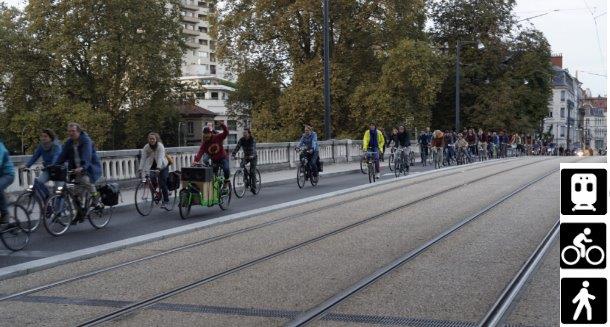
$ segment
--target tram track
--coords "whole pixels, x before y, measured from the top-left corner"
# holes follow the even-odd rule
[[[83,323],[79,326],[92,326],[111,321],[126,315],[148,307],[166,299],[232,274],[284,254],[346,231],[397,211],[413,205],[436,197],[460,188],[498,175],[498,173],[492,173],[440,191],[434,194],[428,195],[358,221],[348,225],[331,231],[318,236],[282,249],[278,251],[262,256],[216,274],[211,275],[173,289],[155,295],[140,301],[136,301],[119,309],[92,319]],[[530,186],[555,172],[545,174],[492,204],[473,216],[469,217],[467,222],[459,226],[453,226],[445,236],[449,235],[462,226],[471,221]],[[502,173],[510,171],[542,161],[535,162],[526,164],[503,171]]]
[[[63,285],[82,280],[101,274],[164,256],[202,246],[260,229],[320,212],[340,205],[344,205],[356,202],[368,197],[368,193],[363,195],[348,199],[338,203],[333,203],[309,210],[293,215],[288,215],[262,223],[210,237],[149,255],[94,270],[71,277],[48,283],[17,292],[6,295],[0,295],[0,302],[14,299],[31,294],[47,290]],[[376,194],[383,194],[401,189],[407,186],[412,186],[439,179],[455,176],[455,174],[448,173],[438,176],[434,176],[415,181],[408,184],[403,184],[385,189]],[[496,162],[487,165],[472,167],[459,171],[462,173],[503,164],[511,164],[513,160]],[[493,173],[478,179],[466,182],[441,192],[444,193],[487,178],[497,175],[497,173]],[[504,173],[539,163],[548,161],[548,159],[543,159],[510,168],[501,173]],[[440,194],[438,193],[430,196],[422,198],[406,204],[403,207],[409,206],[420,202]],[[401,207],[385,212],[384,214],[401,209]],[[372,187],[379,187],[373,184]],[[414,174],[414,179],[418,176]]]

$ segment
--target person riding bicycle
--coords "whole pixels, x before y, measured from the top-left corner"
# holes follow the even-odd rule
[[[444,134],[444,149],[447,159],[448,163],[455,155],[455,149],[452,145],[455,143],[456,139],[453,132],[447,129]]]
[[[250,181],[256,181],[256,171],[257,159],[256,142],[251,132],[250,128],[245,128],[243,132],[243,136],[239,140],[236,146],[232,152],[233,160],[236,156],[240,149],[243,149],[244,155],[243,161],[240,164],[243,169],[247,163],[250,163]],[[255,189],[255,182],[251,187],[253,189]]]
[[[148,133],[148,143],[142,148],[139,168],[140,174],[145,174],[150,171],[150,177],[152,180],[157,179],[160,187],[163,199],[161,206],[164,209],[168,209],[169,201],[169,191],[167,183],[169,172],[169,163],[166,155],[166,151],[159,134],[154,132]],[[150,170],[158,170],[158,174]]]
[[[393,140],[394,144],[394,146],[400,148],[404,149],[404,151],[401,151],[401,160],[406,161],[405,155],[409,153],[408,152],[410,145],[410,137],[408,132],[406,131],[405,126],[401,125],[397,130]]]
[[[317,162],[319,159],[319,149],[317,139],[317,133],[313,131],[312,127],[308,125],[304,125],[304,131],[298,144],[297,149],[304,149],[305,151],[300,154],[301,161],[304,156],[307,157],[310,169],[313,175],[314,176],[318,176],[318,171]]]
[[[469,147],[469,154],[471,157],[476,155],[478,154],[477,143],[477,136],[474,131],[474,129],[470,129],[469,128],[468,133],[465,137],[465,138],[468,143]]]
[[[483,130],[481,128],[479,131],[479,138],[478,143],[479,141],[479,146],[478,148],[484,152],[487,152],[487,149],[489,137],[489,133],[487,132],[483,132]]]
[[[44,168],[53,165],[57,160],[62,151],[62,147],[57,138],[55,132],[50,129],[43,129],[40,134],[40,143],[33,155],[26,164],[21,167],[25,168],[29,168],[37,162],[39,158],[42,158],[42,163]],[[36,179],[36,182],[43,185],[49,181],[49,173],[44,169]]]
[[[456,149],[456,153],[460,153],[461,150],[465,155],[465,156],[469,156],[468,149],[469,145],[465,138],[464,138],[462,133],[458,133],[458,138],[455,144]]]
[[[92,206],[99,206],[99,194],[94,184],[102,174],[101,162],[95,150],[94,143],[86,132],[82,128],[78,123],[69,123],[67,129],[69,137],[64,144],[61,153],[53,165],[62,165],[68,162],[68,169],[75,171],[75,183],[84,189],[90,192],[92,202]]]
[[[379,156],[383,149],[385,141],[383,134],[378,130],[375,123],[369,123],[369,129],[366,130],[363,136],[363,151],[373,153],[375,169],[376,174],[376,178],[380,178],[380,173]]]
[[[208,126],[204,127],[202,137],[202,142],[192,164],[193,166],[200,162],[200,161],[205,154],[210,158],[215,169],[214,172],[216,175],[218,167],[222,167],[226,185],[230,183],[230,172],[229,161],[223,145],[224,140],[229,135],[229,130],[222,120],[216,123],[216,125],[220,125],[223,133],[214,134],[213,129]]]
[[[439,130],[435,130],[433,134],[433,138],[431,142],[431,149],[434,151],[439,151],[437,152],[440,157],[442,163],[443,149],[445,144],[444,141],[444,134],[443,132]]]
[[[0,229],[4,229],[10,221],[10,214],[8,211],[8,206],[6,198],[3,192],[13,183],[15,176],[15,170],[8,151],[0,139]]]
[[[424,131],[421,131],[419,136],[418,139],[418,143],[420,147],[420,153],[424,154],[425,157],[428,157],[429,153],[428,152],[430,138],[428,136]]]

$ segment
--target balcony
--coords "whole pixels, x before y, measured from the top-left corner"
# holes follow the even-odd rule
[[[197,3],[194,1],[181,1],[180,4],[184,9],[192,10],[193,11],[197,11],[199,10],[198,3]]]
[[[183,28],[183,33],[189,35],[195,36],[199,36],[200,34],[199,32],[194,30]]]
[[[199,44],[192,42],[187,42],[189,41],[185,42],[186,46],[190,48],[197,49],[201,46]]]
[[[194,23],[198,23],[200,22],[199,18],[190,16],[187,16],[183,15],[182,18],[183,21]]]

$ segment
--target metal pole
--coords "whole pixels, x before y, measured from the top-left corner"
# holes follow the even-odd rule
[[[455,131],[459,134],[460,126],[460,55],[461,45],[460,41],[457,41],[456,49],[456,53],[455,82]]]
[[[568,106],[567,125],[567,132],[566,143],[566,147],[569,153],[570,147],[570,122],[571,114],[570,116],[571,111],[571,107],[569,103],[568,102]]]
[[[331,119],[330,86],[330,70],[329,66],[330,62],[330,58],[329,54],[330,50],[329,19],[329,0],[324,0],[323,16],[324,16],[324,83],[324,94],[325,116],[325,136],[327,140],[331,140]]]

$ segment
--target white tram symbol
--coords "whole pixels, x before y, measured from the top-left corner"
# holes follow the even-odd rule
[[[592,205],[597,202],[597,177],[593,174],[587,173],[573,174],[571,180],[571,200],[575,205],[572,209],[572,211],[583,210],[596,212],[596,208]]]

